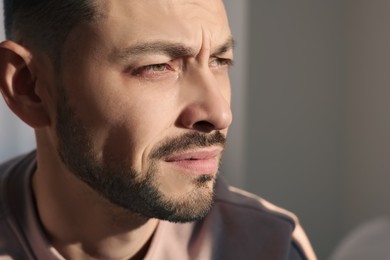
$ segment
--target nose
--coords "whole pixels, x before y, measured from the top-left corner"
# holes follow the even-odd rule
[[[204,71],[197,73],[192,76],[187,78],[184,83],[181,94],[185,101],[185,105],[181,111],[178,119],[178,123],[182,127],[203,132],[210,132],[214,130],[223,130],[228,128],[232,121],[232,114],[230,106],[230,83],[228,77],[220,75],[215,77],[211,71],[204,70]]]

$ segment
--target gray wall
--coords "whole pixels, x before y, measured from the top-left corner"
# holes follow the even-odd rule
[[[347,170],[345,176],[345,193],[344,204],[346,208],[344,214],[346,227],[351,228],[365,220],[383,214],[390,215],[390,206],[389,202],[390,196],[389,186],[390,182],[390,91],[390,1],[384,0],[347,0],[348,8],[346,13],[347,61],[346,87],[347,91],[347,156],[346,160]]]
[[[247,57],[248,51],[248,35],[249,29],[247,16],[249,11],[249,5],[248,1],[224,0],[226,7],[232,32],[236,42],[234,53],[234,66],[230,71],[232,98],[233,123],[229,130],[229,135],[226,152],[225,152],[221,171],[230,182],[240,187],[245,187],[245,182],[247,173],[247,162],[246,135],[245,131],[247,123],[246,102],[247,97],[248,77],[247,71],[248,67]]]
[[[390,215],[389,197],[390,167],[390,121],[389,117],[390,105],[390,34],[388,29],[390,22],[390,2],[386,0],[298,0],[294,1],[272,0],[249,1],[249,57],[246,131],[247,135],[246,160],[249,173],[246,177],[245,187],[298,214],[311,239],[320,259],[326,258],[345,234],[363,222],[382,215]]]
[[[3,7],[3,1],[0,1],[0,9],[1,7],[0,11],[1,9],[0,16],[1,21],[0,25],[1,23],[0,30],[0,40],[3,40],[5,38],[4,33],[5,35],[4,31],[3,20],[3,11],[2,13]]]
[[[324,258],[340,238],[342,230],[341,214],[342,210],[341,200],[344,153],[345,105],[343,33],[343,11],[342,0],[299,0],[293,1],[277,0],[267,1],[250,1],[249,72],[248,98],[247,105],[248,124],[246,128],[247,137],[248,171],[246,185],[248,189],[297,214],[311,239],[320,259]]]

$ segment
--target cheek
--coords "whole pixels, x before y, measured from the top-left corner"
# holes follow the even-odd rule
[[[132,154],[132,164],[137,168],[142,166],[142,162],[147,158],[148,154],[154,147],[158,143],[165,137],[168,135],[169,130],[173,124],[175,109],[173,109],[173,102],[170,102],[163,98],[153,98],[150,96],[145,97],[138,97],[135,102],[133,101],[131,107],[124,105],[124,110],[120,112],[123,113],[116,123],[119,125],[122,130],[118,135],[125,136],[125,139],[121,140],[119,145],[125,146],[124,144],[132,150],[128,151]]]
[[[219,83],[221,87],[221,91],[225,98],[228,102],[230,105],[231,101],[231,88],[229,76],[227,74],[223,73],[222,75],[216,75],[217,80]]]
[[[95,138],[94,143],[96,149],[100,152],[104,160],[119,161],[127,160],[135,170],[142,170],[143,161],[147,156],[149,151],[165,136],[167,136],[167,131],[173,123],[175,110],[174,105],[176,103],[169,99],[168,95],[161,94],[157,95],[151,91],[134,91],[130,88],[126,88],[126,91],[110,91],[109,93],[102,91],[101,95],[94,97],[94,95],[86,101],[90,106],[88,114],[93,114],[94,119],[90,119],[90,128],[94,130]]]
[[[77,114],[88,129],[96,155],[104,160],[112,160],[116,161],[129,160],[136,168],[141,167],[145,151],[148,151],[167,134],[166,130],[175,122],[176,104],[176,88],[170,84],[151,84],[143,83],[138,80],[129,79],[118,70],[103,63],[84,64],[77,69],[73,67],[69,69],[65,83],[70,105],[74,108]]]

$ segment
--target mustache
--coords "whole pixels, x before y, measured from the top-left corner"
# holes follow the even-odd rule
[[[161,159],[170,155],[176,152],[180,152],[188,150],[195,148],[202,148],[217,145],[224,147],[226,142],[226,137],[220,131],[216,131],[211,134],[208,134],[196,132],[187,133],[181,136],[169,139],[165,141],[159,146],[151,152],[150,159]]]

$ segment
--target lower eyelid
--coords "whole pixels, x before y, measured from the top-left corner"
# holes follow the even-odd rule
[[[179,77],[178,72],[171,70],[165,69],[167,70],[159,71],[147,70],[141,71],[143,70],[136,72],[138,73],[132,75],[141,79],[150,80],[157,80],[161,79],[162,80],[166,78],[173,78],[177,79]]]
[[[167,72],[165,71],[144,71],[139,73],[136,75],[141,77],[146,78],[151,77],[149,78],[165,77],[163,76],[167,74]]]

